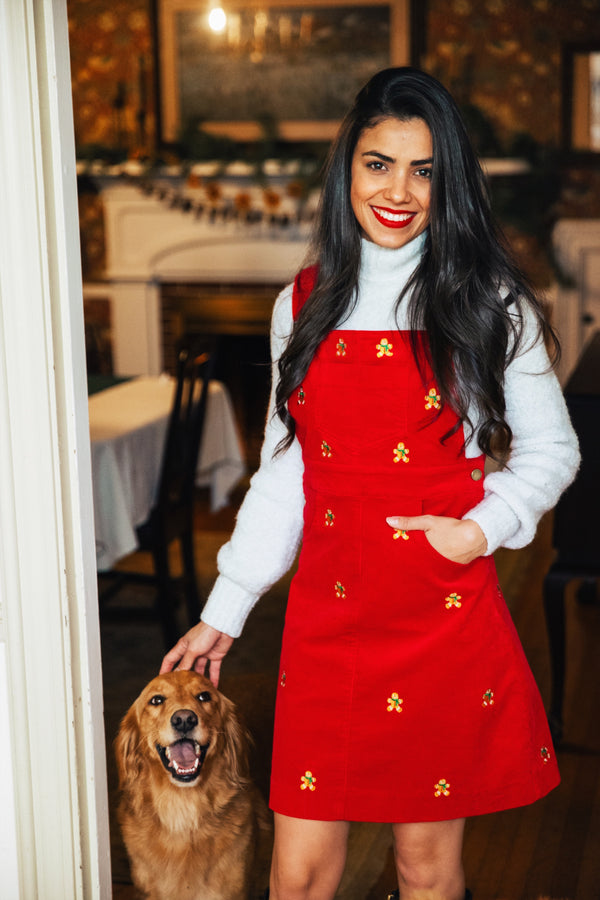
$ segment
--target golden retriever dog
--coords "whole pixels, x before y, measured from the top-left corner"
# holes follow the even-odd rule
[[[148,684],[124,716],[115,743],[121,795],[118,814],[135,886],[150,900],[248,900],[252,887],[252,873],[260,827],[267,826],[266,804],[248,776],[248,737],[236,718],[234,704],[219,692],[208,679],[194,672],[176,671],[157,676]]]

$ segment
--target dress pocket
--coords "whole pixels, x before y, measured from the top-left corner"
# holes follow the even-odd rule
[[[433,512],[428,507],[427,502],[420,498],[410,497],[396,497],[392,500],[383,501],[381,505],[385,511],[385,517],[395,516],[412,517],[418,517],[427,515],[438,516],[443,516],[447,513]],[[426,559],[432,554],[440,560],[448,564],[462,567],[466,564],[455,562],[436,550],[431,544],[424,530],[416,529],[408,532],[401,532],[401,535],[408,534],[408,538],[417,542],[422,553]]]
[[[435,558],[442,564],[442,563],[446,566],[452,566],[463,570],[477,560],[465,563],[451,559],[443,554],[434,547],[428,539],[426,532],[422,531],[421,535],[428,551]]]
[[[460,486],[460,491],[449,492],[426,498],[423,503],[423,515],[427,515],[460,519],[479,502],[483,495],[483,489],[480,482],[474,482],[470,479]],[[476,562],[479,557],[477,557],[469,563],[463,563],[451,559],[433,547],[425,532],[421,534],[430,554],[439,561],[449,566],[454,566],[464,569]]]
[[[470,563],[464,563],[456,561],[446,556],[435,548],[431,543],[424,530],[420,530],[410,532],[412,538],[414,538],[420,549],[424,560],[431,561],[433,566],[444,571],[455,570],[466,570],[475,560]],[[442,511],[439,507],[443,504],[437,503],[435,511],[431,508],[432,504],[426,500],[420,502],[420,508],[418,512],[409,513],[409,515],[430,515],[435,516],[457,518],[452,509]]]

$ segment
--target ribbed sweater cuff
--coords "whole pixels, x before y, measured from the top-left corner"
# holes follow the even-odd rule
[[[492,493],[471,510],[464,515],[462,519],[469,519],[476,522],[482,530],[486,538],[487,544],[485,556],[492,555],[500,546],[506,546],[510,539],[519,529],[520,523],[518,517],[502,498]]]
[[[221,574],[217,579],[201,614],[201,620],[221,632],[225,633],[234,638],[239,637],[249,614],[261,595],[253,594]]]

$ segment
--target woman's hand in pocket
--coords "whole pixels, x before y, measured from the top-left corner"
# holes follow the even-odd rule
[[[432,547],[440,554],[451,561],[463,564],[467,564],[485,553],[487,548],[487,541],[480,527],[475,521],[468,519],[463,520],[444,516],[422,515],[409,517],[399,516],[393,516],[386,518],[387,524],[392,528],[407,531],[421,530]]]

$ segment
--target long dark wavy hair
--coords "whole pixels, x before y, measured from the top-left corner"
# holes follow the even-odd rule
[[[287,400],[302,381],[321,341],[348,316],[356,300],[361,260],[361,232],[350,201],[352,157],[360,134],[385,119],[423,120],[431,131],[433,154],[429,225],[422,259],[398,299],[396,306],[407,296],[413,353],[423,376],[426,362],[432,367],[442,400],[459,416],[456,426],[445,438],[458,429],[463,422],[477,428],[477,441],[483,452],[496,458],[506,455],[513,435],[505,417],[504,372],[518,350],[522,339],[522,307],[529,304],[538,320],[540,334],[558,350],[558,345],[533,290],[513,260],[493,220],[486,183],[457,106],[443,85],[430,75],[408,66],[379,71],[361,90],[343,122],[328,157],[309,257],[319,268],[314,289],[295,320],[292,335],[278,363],[279,377],[274,408],[289,432],[277,449],[279,453],[290,445],[295,433],[295,423],[287,408]],[[427,332],[426,351],[414,333],[421,328]],[[469,408],[477,410],[477,425],[469,420]]]

